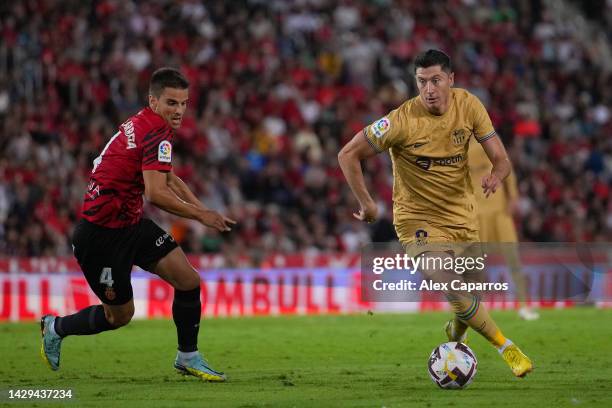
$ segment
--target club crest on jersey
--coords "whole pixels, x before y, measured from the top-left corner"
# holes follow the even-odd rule
[[[107,287],[105,290],[105,297],[110,301],[114,300],[116,297],[116,293],[113,287]]]
[[[418,229],[415,233],[416,243],[417,246],[421,246],[427,244],[428,240],[428,233],[426,230],[422,229]]]
[[[463,129],[457,129],[452,132],[451,137],[452,141],[455,146],[460,146],[464,144],[466,140],[467,134],[467,132]]]
[[[374,135],[378,138],[382,137],[390,128],[391,124],[388,118],[387,117],[383,117],[374,123],[371,127],[371,129]]]
[[[165,162],[170,163],[171,161],[172,150],[172,146],[170,142],[165,140],[161,142],[160,143],[158,149],[158,161],[161,162]]]

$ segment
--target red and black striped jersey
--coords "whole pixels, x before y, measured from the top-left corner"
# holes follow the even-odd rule
[[[130,118],[121,125],[118,132],[110,139],[98,157],[94,160],[87,190],[82,208],[82,217],[95,224],[110,228],[120,228],[132,225],[138,222],[142,216],[144,187],[143,170],[171,171],[172,144],[174,132],[160,116],[147,107]]]

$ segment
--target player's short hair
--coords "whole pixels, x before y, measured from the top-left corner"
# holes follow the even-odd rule
[[[417,55],[414,61],[414,70],[416,75],[417,68],[426,68],[437,65],[440,65],[443,71],[449,74],[452,72],[452,67],[450,57],[445,53],[439,50],[434,49],[430,49]]]
[[[189,82],[179,70],[169,67],[158,68],[152,75],[149,84],[149,94],[159,98],[165,88],[187,89],[189,86]]]

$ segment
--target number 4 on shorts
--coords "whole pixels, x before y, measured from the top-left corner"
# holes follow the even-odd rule
[[[112,287],[114,282],[114,281],[112,277],[112,269],[109,267],[105,267],[104,269],[103,267],[100,277],[100,283],[103,284],[107,285],[108,287]]]

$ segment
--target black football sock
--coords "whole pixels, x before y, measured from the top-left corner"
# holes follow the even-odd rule
[[[192,352],[197,351],[198,336],[201,313],[200,286],[194,289],[186,291],[175,289],[174,298],[172,307],[173,319],[176,325],[178,340],[178,350],[182,352]]]
[[[96,305],[94,306],[90,306],[74,314],[62,317],[58,317],[55,319],[54,326],[55,332],[62,337],[70,335],[90,335],[99,333],[105,331],[113,330],[117,327],[112,326],[107,320],[105,316],[103,305]]]

